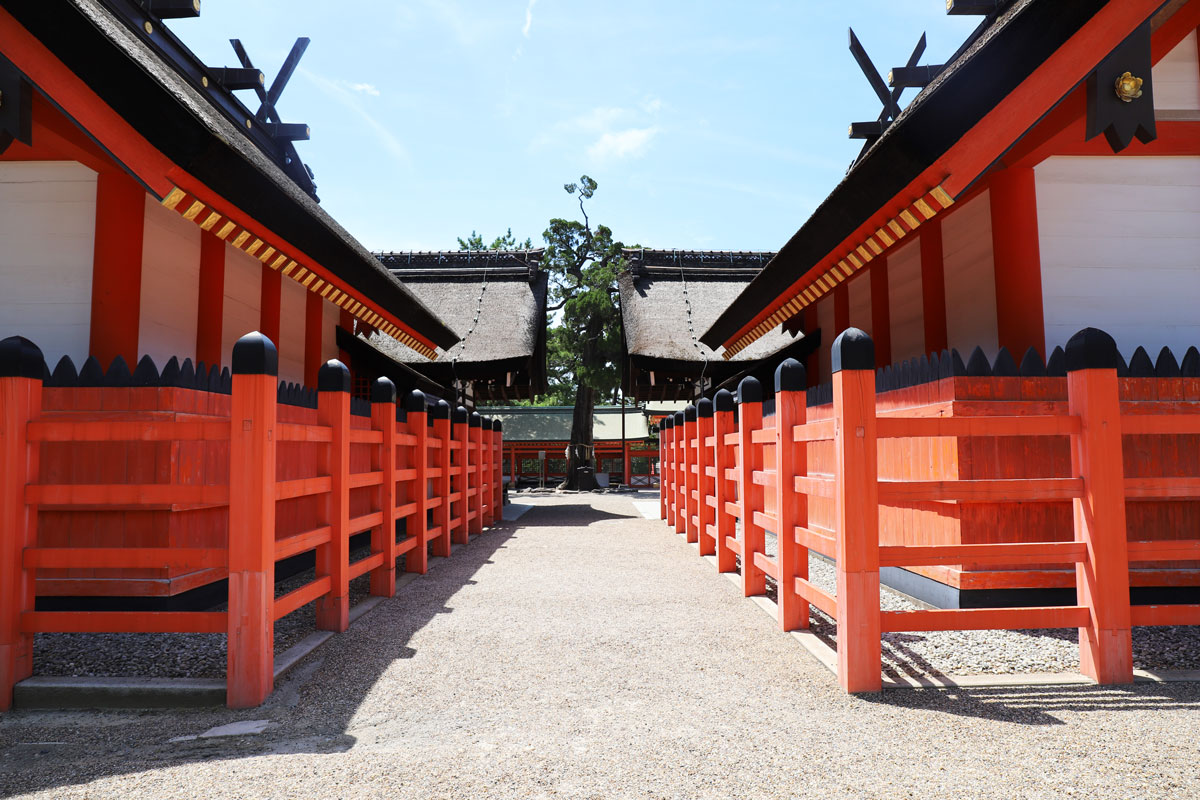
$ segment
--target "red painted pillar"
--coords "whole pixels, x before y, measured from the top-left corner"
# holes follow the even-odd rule
[[[1088,559],[1076,565],[1078,604],[1090,610],[1090,624],[1079,631],[1081,672],[1102,684],[1117,684],[1133,682],[1128,556],[1120,408],[1116,369],[1120,359],[1114,340],[1105,332],[1088,328],[1070,338],[1066,350],[1069,413],[1080,418],[1081,432],[1072,438],[1072,472],[1083,479],[1083,496],[1073,500],[1075,539],[1086,544]]]
[[[349,333],[353,334],[355,329],[355,317],[350,312],[343,308],[340,312],[338,326]],[[348,365],[352,365],[352,361],[348,352],[339,347],[339,360]]]
[[[35,610],[35,572],[23,568],[23,551],[37,542],[37,507],[26,503],[26,486],[39,480],[39,445],[27,440],[27,424],[41,415],[42,398],[43,354],[33,343],[21,337],[11,337],[0,341],[0,712],[11,708],[14,685],[33,674],[33,634],[21,631],[21,614]]]
[[[382,432],[382,441],[378,448],[373,469],[382,473],[383,481],[378,491],[378,505],[382,514],[381,524],[372,531],[372,552],[380,552],[384,554],[383,565],[370,572],[370,594],[388,597],[394,596],[396,588],[397,530],[397,428],[396,389],[392,381],[382,376],[373,383],[371,396],[372,429]]]
[[[738,478],[739,514],[742,524],[741,560],[743,592],[746,597],[766,594],[765,574],[754,562],[754,553],[765,551],[765,531],[754,519],[754,512],[763,512],[765,508],[764,487],[753,480],[753,473],[763,469],[763,457],[761,445],[753,444],[752,433],[762,428],[762,391],[759,382],[754,377],[747,377],[740,382],[738,388]]]
[[[684,499],[686,486],[685,471],[686,437],[685,416],[683,411],[677,411],[674,416],[673,438],[675,449],[674,461],[673,526],[676,533],[684,533],[686,529],[686,507]]]
[[[707,444],[708,440],[714,436],[714,407],[712,401],[707,398],[701,398],[697,403],[697,444],[696,448],[697,492],[697,530],[700,556],[714,555],[716,551],[715,510],[708,501],[715,497],[714,478],[709,476],[708,471],[714,464],[714,447]]]
[[[464,468],[468,469],[469,477],[467,484],[469,495],[467,507],[469,517],[468,534],[482,534],[484,519],[483,485],[484,479],[484,454],[482,446],[482,417],[476,412],[472,412],[468,421],[467,431],[468,440],[464,458]]]
[[[146,194],[142,186],[123,172],[103,172],[98,175],[97,184],[89,350],[106,367],[118,356],[122,356],[131,367],[138,361],[141,282]]]
[[[881,365],[889,365],[892,361],[892,355],[890,333],[890,301],[888,267],[887,257],[881,257],[874,260],[869,267],[872,319],[872,334],[876,347],[876,360]]]
[[[452,412],[451,427],[452,450],[453,454],[451,461],[451,496],[456,498],[452,512],[454,531],[452,541],[456,544],[467,544],[469,536],[469,519],[470,505],[469,500],[471,492],[469,460],[469,438],[468,415],[465,407],[459,406]]]
[[[229,567],[228,594],[227,703],[232,709],[261,706],[273,688],[274,565],[275,557],[276,406],[278,357],[273,343],[259,333],[250,333],[238,340],[232,352],[233,385],[231,403],[230,488],[228,551]]]
[[[814,384],[819,383],[820,379],[820,356],[821,346],[813,349],[806,360],[806,372],[811,377]],[[819,329],[817,306],[815,303],[804,308],[804,330],[808,336]],[[829,339],[832,335],[832,331],[822,331],[822,345],[827,348]]]
[[[684,514],[684,532],[689,543],[698,542],[698,488],[697,459],[698,455],[697,438],[697,407],[690,403],[684,410],[684,481],[684,495],[682,507]]]
[[[332,485],[327,498],[326,517],[331,529],[331,543],[317,548],[316,573],[318,577],[328,576],[332,579],[330,592],[318,598],[316,607],[317,629],[344,632],[349,626],[349,524],[350,414],[351,383],[349,369],[339,360],[331,360],[321,367],[318,377],[318,418],[321,425],[329,427],[332,432],[327,466]]]
[[[835,329],[834,334],[836,335],[850,327],[849,297],[848,284],[844,282],[835,286],[833,299],[834,303],[834,325]]]
[[[794,428],[806,422],[806,394],[807,378],[803,365],[789,357],[778,366],[775,374],[776,408],[775,424],[776,472],[777,565],[779,576],[777,584],[777,621],[781,630],[788,631],[809,627],[809,604],[796,592],[796,578],[808,578],[808,550],[797,543],[795,530],[808,525],[807,496],[795,490],[795,477],[807,475],[807,444],[794,441]]]
[[[503,486],[503,441],[502,420],[493,418],[492,423],[493,434],[495,438],[495,453],[493,485],[494,521],[499,522],[503,520],[504,491]]]
[[[432,470],[435,498],[441,499],[434,512],[435,527],[431,533],[437,533],[433,540],[433,555],[440,557],[450,557],[452,529],[451,518],[451,456],[453,443],[451,436],[451,407],[447,401],[439,400],[432,410],[434,422],[433,437],[438,443],[434,450],[434,463]]]
[[[671,416],[660,421],[659,427],[660,461],[660,474],[659,478],[660,498],[660,518],[670,524],[668,494],[671,490],[670,481],[670,455],[672,450],[671,439]]]
[[[225,243],[213,233],[202,230],[199,277],[196,359],[212,366],[220,366],[222,359],[223,312],[225,266]]]
[[[852,327],[836,338],[831,351],[833,378],[835,426],[835,508],[838,636],[837,645],[839,684],[848,692],[878,691],[881,687],[881,633],[879,587],[877,452],[875,428],[875,360],[871,337]]]
[[[948,348],[948,342],[941,219],[935,217],[922,225],[918,232],[920,250],[925,353],[938,352]]]
[[[723,389],[717,392],[714,398],[714,436],[715,440],[714,463],[716,474],[715,484],[716,550],[718,572],[725,573],[736,571],[735,553],[729,546],[728,537],[736,537],[736,516],[728,511],[728,505],[737,501],[736,481],[729,478],[727,473],[736,467],[736,448],[725,440],[736,432],[734,396],[727,390]]]
[[[281,295],[282,277],[281,273],[264,264],[262,270],[260,288],[260,331],[273,341],[280,343]],[[294,347],[294,343],[289,344]]]
[[[1019,360],[1029,347],[1033,347],[1045,358],[1045,338],[1035,175],[1032,167],[1000,169],[990,176],[989,188],[999,344]]]
[[[425,395],[418,390],[413,390],[406,399],[406,420],[407,432],[413,439],[411,462],[414,474],[407,500],[415,505],[411,521],[407,528],[408,536],[416,539],[414,547],[406,554],[405,567],[407,572],[426,574],[428,566],[428,521],[430,486],[430,442]]]
[[[304,382],[306,386],[315,386],[323,355],[323,331],[324,321],[323,306],[324,300],[316,292],[306,292],[304,358]]]

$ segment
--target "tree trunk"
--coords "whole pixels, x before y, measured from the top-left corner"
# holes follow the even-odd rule
[[[594,452],[594,434],[593,425],[595,401],[595,390],[581,382],[577,389],[573,415],[570,443],[568,449],[566,476],[559,488],[576,490],[581,488],[592,489],[591,485],[581,487],[579,480],[579,468],[590,465],[594,466],[592,457]]]

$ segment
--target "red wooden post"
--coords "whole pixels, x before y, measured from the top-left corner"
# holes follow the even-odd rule
[[[683,500],[681,507],[684,517],[684,529],[688,543],[698,542],[698,509],[697,500],[698,496],[697,463],[698,449],[696,445],[697,435],[697,407],[690,403],[684,410],[684,446],[683,459],[684,463]]]
[[[324,300],[318,293],[308,292],[306,296],[304,346],[304,384],[311,387],[316,385],[322,356],[324,319]]]
[[[948,335],[945,290],[943,241],[940,218],[934,218],[923,224],[918,232],[921,261],[924,352],[939,352],[948,347]]]
[[[235,709],[261,705],[273,689],[273,644],[274,607],[276,435],[278,353],[270,340],[256,331],[240,338],[232,350],[232,372],[228,570],[227,705]]]
[[[11,708],[14,684],[32,675],[33,659],[33,635],[21,631],[21,615],[34,610],[35,592],[35,572],[23,568],[23,550],[36,545],[37,507],[26,503],[26,485],[37,482],[39,467],[39,445],[27,442],[27,425],[41,414],[44,355],[32,342],[22,337],[9,337],[0,342],[0,712]]]
[[[879,691],[881,687],[881,638],[879,591],[877,451],[875,427],[875,382],[873,342],[865,332],[850,327],[835,339],[831,354],[835,423],[835,514],[837,570],[837,626],[838,676],[841,687],[849,692]]]
[[[684,470],[685,466],[685,449],[686,439],[685,416],[683,411],[679,411],[674,414],[673,431],[674,448],[673,469],[674,483],[673,502],[673,526],[676,533],[683,533],[686,529],[686,507],[684,501],[686,485]]]
[[[1081,433],[1072,437],[1072,471],[1083,480],[1083,497],[1073,500],[1075,539],[1087,545],[1088,559],[1076,565],[1078,604],[1090,608],[1090,625],[1079,630],[1081,672],[1102,684],[1132,683],[1133,679],[1128,557],[1120,410],[1116,369],[1120,359],[1114,340],[1105,332],[1088,327],[1071,337],[1066,348],[1066,366],[1068,374],[1068,403],[1070,414],[1080,417]]]
[[[1045,341],[1042,280],[1035,177],[1033,167],[1010,167],[993,171],[989,176],[989,191],[996,300],[998,342],[1012,353],[1023,353],[1031,346],[1045,357]]]
[[[200,232],[201,242],[197,304],[197,334],[196,359],[211,365],[220,365],[222,353],[222,329],[224,301],[225,254],[226,243],[208,230]]]
[[[697,530],[700,556],[711,555],[716,553],[715,524],[715,509],[709,503],[709,499],[715,499],[715,480],[708,475],[708,470],[714,466],[713,448],[706,445],[706,439],[714,435],[714,410],[712,401],[707,398],[702,398],[697,403],[697,445],[696,449],[697,487]]]
[[[480,484],[480,527],[492,524],[494,507],[492,500],[492,486],[494,441],[490,418],[480,416],[479,445],[480,462],[479,466]]]
[[[726,437],[736,431],[734,397],[728,390],[722,389],[717,392],[714,399],[714,434],[716,441],[714,460],[716,475],[714,490],[716,502],[716,551],[718,572],[725,573],[736,571],[736,555],[728,544],[727,537],[736,536],[736,516],[728,511],[727,504],[736,501],[736,482],[727,478],[727,471],[736,466],[736,446],[725,443]]]
[[[447,401],[440,400],[433,407],[434,428],[433,433],[441,446],[435,449],[435,465],[433,469],[435,498],[440,498],[441,502],[434,513],[435,526],[439,531],[438,536],[433,539],[433,555],[448,558],[451,554],[451,480],[450,476],[452,443],[451,434],[451,407]]]
[[[260,293],[260,331],[273,341],[279,342],[281,316],[282,294],[282,274],[264,263],[261,268]],[[289,342],[294,347],[296,343]]]
[[[778,366],[775,373],[776,407],[776,469],[777,564],[779,576],[777,590],[778,622],[781,630],[787,631],[809,627],[809,605],[796,591],[796,578],[808,578],[808,550],[797,542],[796,528],[808,526],[807,496],[795,490],[795,477],[807,475],[807,447],[805,443],[796,443],[793,428],[806,422],[806,393],[807,379],[804,365],[789,357]]]
[[[326,517],[331,529],[331,542],[317,549],[316,575],[331,577],[331,591],[316,600],[317,629],[341,632],[349,627],[349,536],[350,400],[351,382],[349,370],[342,362],[334,359],[326,362],[320,369],[318,377],[318,418],[321,425],[329,427],[332,433],[327,467],[331,480],[331,490],[327,496]]]
[[[670,523],[668,493],[671,489],[669,479],[671,446],[671,417],[662,419],[659,426],[660,466],[659,486],[660,490],[660,518]]]
[[[415,504],[415,510],[406,529],[408,536],[416,538],[416,546],[405,555],[405,570],[425,575],[428,568],[428,523],[430,470],[429,465],[429,431],[425,396],[420,390],[413,390],[406,399],[406,418],[407,432],[416,439],[412,449],[411,465],[415,473],[407,499]]]
[[[746,597],[766,594],[765,574],[754,562],[754,553],[765,551],[765,533],[763,528],[754,521],[754,512],[765,510],[764,487],[754,482],[752,473],[763,468],[763,456],[761,446],[752,443],[752,432],[762,428],[762,392],[760,383],[753,377],[746,377],[738,385],[738,457],[739,509],[743,532],[741,562],[743,592]]]
[[[470,492],[468,459],[469,451],[468,413],[464,407],[460,406],[453,410],[451,417],[451,436],[452,444],[450,496],[457,498],[453,504],[452,511],[454,530],[452,541],[456,544],[466,544],[468,540],[468,500]]]
[[[503,484],[503,443],[502,420],[493,418],[492,422],[493,434],[495,438],[495,459],[493,467],[493,485],[494,521],[499,522],[503,520],[504,491]]]
[[[370,594],[388,597],[394,596],[396,588],[397,512],[397,431],[396,387],[387,377],[379,377],[372,386],[372,428],[382,432],[382,442],[378,449],[379,457],[375,466],[382,474],[383,481],[378,492],[382,520],[380,526],[372,531],[372,551],[384,553],[384,564],[370,573]]]
[[[468,527],[469,534],[482,534],[485,513],[484,506],[483,486],[485,475],[483,468],[485,456],[482,444],[482,416],[476,412],[472,412],[469,418],[467,431],[469,442],[463,465],[469,469],[469,503],[470,515]]]
[[[146,194],[142,185],[123,171],[114,170],[100,173],[97,178],[96,193],[89,350],[104,366],[120,355],[130,364],[137,364],[138,358],[140,310]]]

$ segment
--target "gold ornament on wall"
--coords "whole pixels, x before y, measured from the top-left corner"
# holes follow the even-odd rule
[[[1132,76],[1130,72],[1126,71],[1115,81],[1115,93],[1120,100],[1127,103],[1142,96],[1142,91],[1143,79]]]

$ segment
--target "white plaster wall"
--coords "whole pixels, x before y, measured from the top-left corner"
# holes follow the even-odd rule
[[[89,342],[96,199],[96,173],[76,162],[0,162],[0,338],[16,335],[25,336],[40,347],[51,369],[64,354],[70,356],[78,369],[88,354]]]
[[[338,358],[339,351],[336,342],[336,328],[339,322],[341,309],[332,303],[323,302],[322,347],[322,363],[331,359]]]
[[[924,354],[924,341],[923,302],[920,247],[919,241],[915,237],[909,242],[888,255],[888,287],[892,361],[897,362]]]
[[[820,374],[818,383],[823,383],[829,381],[831,377],[830,358],[832,343],[840,332],[835,329],[834,301],[832,293],[819,300],[817,304],[817,322],[822,334],[822,341],[820,348],[819,368]]]
[[[305,306],[308,290],[295,281],[285,277],[281,280],[281,307],[279,357],[279,372],[280,380],[299,383],[303,383],[304,367]]]
[[[230,245],[226,245],[223,322],[222,327],[222,364],[229,365],[232,361],[232,351],[234,343],[245,334],[259,329],[261,324],[260,306],[262,266],[261,262]]]
[[[871,301],[871,293],[870,276],[867,268],[857,273],[848,283],[847,287],[849,303],[849,324],[866,332],[874,337]]]
[[[1155,108],[1156,112],[1169,111],[1200,111],[1200,61],[1197,50],[1197,31],[1189,34],[1152,69]]]
[[[175,212],[162,207],[153,197],[147,196],[144,228],[139,333],[139,356],[150,354],[160,369],[173,355],[181,360],[195,357],[197,329],[201,229]]]
[[[991,360],[998,352],[998,336],[995,283],[991,235],[990,202],[988,193],[984,192],[944,219],[942,225],[944,278],[945,284],[948,345],[967,359],[976,346],[981,347]]]
[[[1113,335],[1126,359],[1141,344],[1155,357],[1162,346],[1170,346],[1180,358],[1188,345],[1200,345],[1200,157],[1054,157],[1035,167],[1047,349],[1065,344],[1071,335],[1085,326],[1099,327]]]

